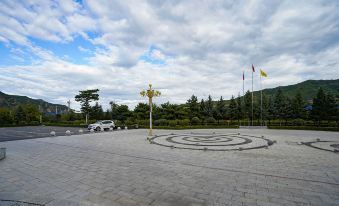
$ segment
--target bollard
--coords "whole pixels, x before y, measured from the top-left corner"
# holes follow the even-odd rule
[[[121,130],[121,128],[119,127],[116,129]]]
[[[125,130],[128,130],[128,128],[129,127],[125,126]]]
[[[103,132],[104,130],[104,128],[101,128],[100,131]]]
[[[6,156],[6,148],[0,148],[0,160],[4,159]]]
[[[90,129],[90,132],[93,133],[94,131],[94,129]]]
[[[55,131],[51,131],[50,134],[51,136],[55,136],[56,135]]]
[[[68,130],[64,133],[69,136],[70,134],[71,136],[71,134],[70,130]]]
[[[81,129],[80,128],[78,132],[80,133],[83,133],[83,130]]]

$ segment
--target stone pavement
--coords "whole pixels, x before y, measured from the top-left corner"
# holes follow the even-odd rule
[[[179,206],[220,205],[339,205],[339,154],[298,144],[298,142],[316,141],[317,138],[328,141],[339,141],[339,132],[292,131],[257,129],[194,130],[194,132],[206,132],[237,133],[262,136],[278,142],[267,149],[261,149],[238,151],[210,151],[173,149],[154,144],[149,144],[145,139],[147,131],[140,129],[116,132],[54,137],[6,142],[0,142],[0,147],[7,147],[7,157],[0,161],[0,205],[129,205]],[[180,131],[158,130],[155,134],[187,133],[192,131]]]

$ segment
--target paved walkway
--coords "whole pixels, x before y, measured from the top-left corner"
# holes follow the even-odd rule
[[[141,130],[126,131],[45,138],[5,142],[0,142],[0,147],[7,146],[7,157],[0,162],[0,205],[65,205],[152,205],[157,206],[216,205],[339,205],[339,154],[314,148],[304,145],[299,145],[298,142],[314,141],[318,138],[322,140],[339,141],[339,133],[331,132],[297,131],[285,131],[260,129],[250,130],[245,129],[235,130],[194,130],[194,132],[208,132],[237,133],[262,136],[278,142],[267,149],[262,149],[238,151],[195,151],[164,147],[156,144],[149,144],[145,139],[146,130]],[[157,130],[158,135],[164,134],[186,132],[192,131],[175,131]]]

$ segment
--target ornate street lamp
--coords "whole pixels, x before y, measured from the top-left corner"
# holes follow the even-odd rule
[[[158,96],[162,95],[161,94],[160,91],[155,91],[157,90],[152,89],[152,84],[149,84],[149,88],[148,90],[144,90],[140,92],[140,95],[143,97],[147,96],[149,99],[150,115],[150,126],[148,136],[147,140],[148,139],[153,136],[152,129],[152,98]]]

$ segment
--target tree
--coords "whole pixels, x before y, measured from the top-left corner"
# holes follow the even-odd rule
[[[187,102],[187,103],[189,110],[189,118],[191,121],[193,117],[198,117],[199,115],[200,109],[197,97],[193,95],[192,95],[190,99]]]
[[[90,111],[90,115],[92,118],[97,120],[102,119],[104,118],[104,114],[102,106],[98,104],[98,103],[97,101],[93,107],[92,107]]]
[[[32,104],[26,104],[22,106],[23,112],[24,110],[25,117],[24,122],[25,120],[28,124],[29,123],[33,121],[38,121],[39,119],[39,112],[37,106]]]
[[[265,120],[269,118],[269,111],[270,103],[268,97],[264,94],[263,93],[262,100],[262,113],[263,125],[265,125]]]
[[[319,88],[317,95],[313,100],[312,110],[311,113],[311,117],[313,120],[318,122],[318,125],[320,125],[320,121],[324,119],[326,119],[327,113],[326,102],[327,100],[326,95],[322,88]]]
[[[237,105],[233,95],[232,95],[228,109],[229,116],[231,120],[231,121],[237,118]]]
[[[12,111],[6,108],[0,108],[0,125],[12,124],[14,119],[12,112]]]
[[[15,119],[18,124],[20,121],[25,121],[26,117],[26,115],[21,105],[19,105],[15,111]]]
[[[284,108],[285,106],[283,118],[285,119],[285,125],[287,124],[287,120],[293,118],[293,101],[292,99],[287,97],[285,100],[285,103]]]
[[[275,113],[274,102],[271,96],[268,99],[268,101],[267,106],[268,104],[267,111],[267,119],[269,120],[269,124],[271,123],[271,119],[272,121],[275,117]]]
[[[243,117],[243,102],[240,96],[239,94],[236,100],[236,107],[237,105],[236,110],[237,111],[236,114],[238,120],[238,124],[240,123],[240,119],[244,118]]]
[[[250,121],[252,117],[252,112],[251,110],[252,106],[252,102],[251,95],[250,91],[248,91],[245,93],[244,102],[244,112],[245,116],[249,119],[247,120]]]
[[[116,119],[116,118],[118,114],[117,109],[119,105],[114,102],[115,101],[110,101],[110,103],[109,103],[111,107],[111,117],[112,119]]]
[[[213,102],[210,94],[208,97],[208,100],[206,102],[206,113],[208,117],[213,117]]]
[[[292,103],[293,111],[292,119],[293,118],[298,118],[302,119],[306,118],[306,111],[304,107],[305,107],[305,101],[304,101],[302,96],[299,90],[298,92],[295,96]]]
[[[139,103],[135,108],[133,113],[135,118],[139,120],[145,120],[149,118],[149,105],[144,103]]]
[[[215,120],[216,118],[219,124],[220,120],[224,119],[226,114],[226,110],[227,112],[226,108],[225,101],[224,101],[222,96],[221,96],[219,101],[217,103],[215,111]]]
[[[200,104],[200,118],[202,121],[203,123],[204,121],[204,120],[207,115],[206,108],[206,104],[204,100],[205,99],[201,99]]]
[[[326,97],[326,113],[327,111],[326,118],[328,120],[334,120],[336,119],[337,111],[338,110],[336,105],[336,101],[334,95],[333,95],[330,93],[328,93]]]
[[[278,91],[276,93],[274,101],[274,114],[275,118],[280,119],[278,120],[284,119],[286,111],[286,99],[281,89],[278,89]],[[280,123],[281,125],[281,122]]]
[[[123,123],[125,123],[125,122],[130,115],[131,114],[127,105],[120,105],[119,107],[118,105],[117,112],[118,114],[116,118]]]
[[[94,90],[89,90],[79,91],[79,94],[75,96],[75,101],[80,102],[81,106],[81,111],[85,114],[86,120],[86,125],[88,122],[88,116],[91,111],[92,108],[90,104],[92,101],[96,101],[99,100],[99,93],[98,95],[99,89],[92,89]]]

